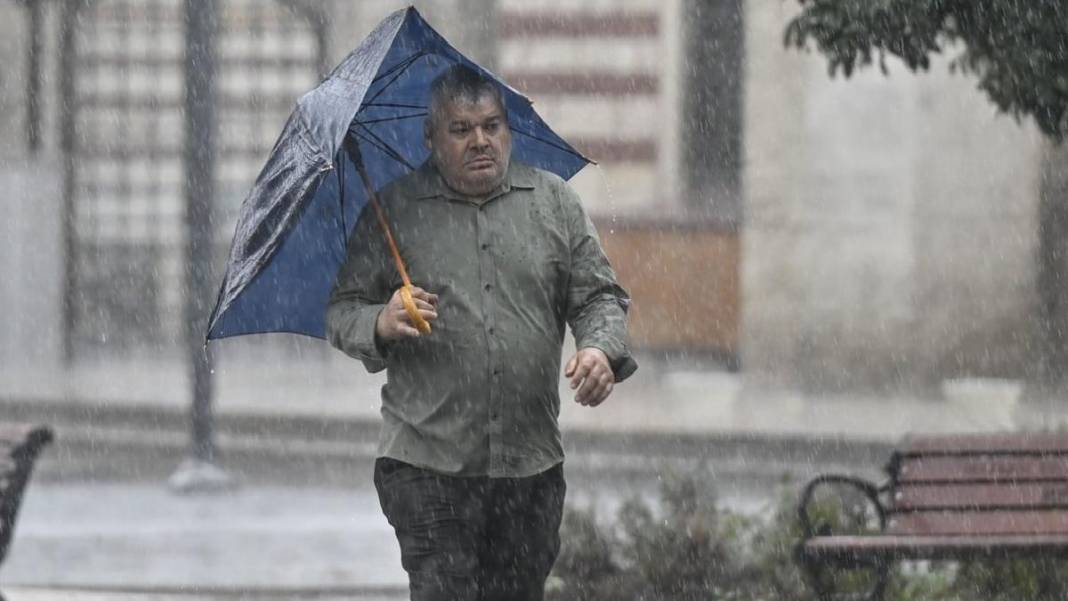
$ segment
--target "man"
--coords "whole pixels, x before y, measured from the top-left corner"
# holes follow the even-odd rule
[[[540,600],[557,552],[565,485],[562,472],[563,452],[558,424],[560,359],[566,322],[572,327],[578,350],[563,369],[579,404],[597,406],[637,367],[624,345],[627,293],[618,285],[593,228],[571,187],[552,174],[511,161],[511,134],[500,91],[492,81],[461,65],[443,72],[432,84],[424,137],[432,157],[417,170],[385,187],[379,196],[416,287],[413,294],[420,313],[432,326],[431,334],[421,334],[409,319],[398,294],[401,284],[372,211],[365,211],[353,234],[327,310],[328,337],[333,345],[363,362],[371,372],[388,369],[382,396],[383,425],[374,477],[383,511],[396,532],[413,600]]]

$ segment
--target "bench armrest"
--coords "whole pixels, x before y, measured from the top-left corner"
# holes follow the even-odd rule
[[[808,510],[816,490],[822,486],[830,484],[842,484],[850,486],[862,492],[876,509],[880,532],[886,529],[886,509],[880,500],[880,488],[870,481],[855,476],[836,474],[823,474],[812,479],[804,488],[799,501],[798,514],[804,540],[826,533],[816,531],[809,515]]]

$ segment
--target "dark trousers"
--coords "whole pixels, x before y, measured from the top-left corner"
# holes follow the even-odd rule
[[[542,601],[546,579],[560,550],[559,532],[565,491],[562,463],[538,475],[525,478],[451,477],[415,467],[393,459],[380,458],[376,461],[374,479],[382,508],[400,543],[403,567],[408,573],[412,601]]]

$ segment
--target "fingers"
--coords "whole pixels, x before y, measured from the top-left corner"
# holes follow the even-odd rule
[[[438,315],[436,311],[432,309],[425,309],[419,308],[418,312],[422,317],[425,320],[429,322],[437,319]],[[397,314],[398,318],[407,324],[414,325],[411,317],[408,313],[407,310],[402,307]]]
[[[583,398],[581,404],[587,407],[597,407],[612,393],[612,389],[615,383],[610,375],[609,377],[598,380],[599,382],[596,388]]]
[[[417,298],[413,299],[416,308],[422,311],[436,313],[436,307],[430,303],[424,300]]]
[[[413,326],[403,322],[397,324],[397,334],[398,334],[407,338],[417,338],[423,335]]]
[[[412,301],[415,306],[418,313],[423,319],[429,322],[437,319],[438,315],[435,306],[429,303],[428,301],[413,297]],[[407,313],[407,308],[402,305],[400,308],[404,310],[403,318],[410,323],[412,320],[411,315]]]
[[[574,361],[575,361],[576,365],[570,377],[570,386],[572,390],[577,389],[583,381],[589,374],[593,366],[593,361],[585,357],[580,359],[577,355]]]
[[[418,337],[424,335],[415,326],[412,317],[407,311],[402,290],[398,287],[378,320],[382,327],[378,331],[380,336],[387,339],[392,339],[406,337]],[[410,291],[412,296],[412,301],[418,314],[427,322],[432,322],[438,318],[436,306],[438,299],[437,295],[431,294],[420,288],[413,287]]]
[[[580,404],[593,407],[598,405],[606,399],[614,387],[614,376],[606,356],[601,350],[592,347],[582,349],[570,359],[564,374],[571,379],[571,388],[576,391],[575,400]]]
[[[576,394],[576,402],[582,405],[591,407],[599,405],[609,394],[614,384],[614,379],[611,371],[598,366],[586,377]]]
[[[411,291],[414,299],[421,300],[433,306],[436,306],[438,299],[438,295],[430,293],[420,287],[412,286]]]

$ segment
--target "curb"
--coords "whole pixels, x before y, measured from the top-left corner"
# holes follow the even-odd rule
[[[804,478],[819,472],[839,470],[875,476],[894,446],[892,442],[819,435],[788,435],[748,432],[677,433],[566,429],[564,435],[568,471],[592,480],[646,478],[667,472],[706,469],[719,479],[749,479],[761,485]],[[188,418],[183,411],[152,405],[108,405],[61,401],[0,399],[5,421],[46,422],[56,430],[56,443],[42,458],[36,478],[54,481],[72,479],[111,480],[166,478],[184,458],[189,447]],[[350,485],[363,479],[375,457],[379,424],[376,418],[270,414],[221,413],[216,416],[217,443],[223,464],[248,481]]]
[[[197,586],[183,587],[170,586],[151,587],[137,587],[82,585],[15,585],[3,587],[9,593],[21,593],[53,596],[57,598],[78,598],[78,594],[89,595],[98,598],[103,595],[143,599],[147,595],[180,599],[202,598],[221,599],[312,599],[328,598],[383,599],[402,599],[408,597],[408,586],[358,586],[312,587],[204,587]]]

